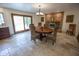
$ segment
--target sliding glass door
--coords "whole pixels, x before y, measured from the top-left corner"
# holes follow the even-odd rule
[[[32,21],[32,17],[31,16],[27,16],[19,15],[12,14],[13,19],[14,31],[15,33],[27,30],[28,28],[29,30],[29,25],[30,25]]]
[[[31,24],[31,17],[24,17],[24,19],[25,29],[29,29],[29,25]]]
[[[24,29],[23,16],[13,16],[14,23],[15,31],[16,32],[23,31]]]

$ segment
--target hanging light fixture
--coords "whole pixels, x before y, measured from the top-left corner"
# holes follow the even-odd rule
[[[39,6],[39,11],[35,14],[39,16],[41,16],[45,14],[42,12],[41,11],[41,6],[39,4],[38,8]]]

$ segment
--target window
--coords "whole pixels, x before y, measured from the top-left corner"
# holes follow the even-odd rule
[[[0,13],[0,25],[4,24],[4,22],[3,13]]]

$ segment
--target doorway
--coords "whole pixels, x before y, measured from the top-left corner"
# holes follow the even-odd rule
[[[29,26],[32,22],[32,16],[23,15],[13,14],[12,15],[13,25],[14,31],[15,33],[22,32],[28,30],[29,30]]]

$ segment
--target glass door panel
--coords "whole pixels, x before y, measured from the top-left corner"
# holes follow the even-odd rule
[[[14,22],[15,32],[19,32],[24,30],[24,25],[23,20],[23,16],[13,16],[13,17]]]
[[[25,29],[29,29],[29,25],[31,24],[31,17],[24,17],[24,19]]]

